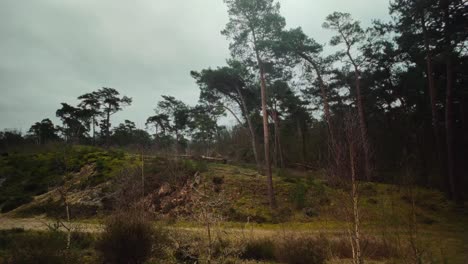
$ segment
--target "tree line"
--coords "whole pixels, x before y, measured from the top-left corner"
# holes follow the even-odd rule
[[[322,26],[335,34],[326,45],[320,44],[300,28],[287,28],[285,18],[281,15],[279,2],[272,0],[223,0],[228,8],[228,22],[221,33],[229,39],[231,56],[224,65],[195,70],[190,73],[201,90],[197,105],[191,106],[167,94],[156,104],[155,113],[146,119],[147,130],[136,129],[134,122],[128,121],[111,128],[111,116],[132,103],[132,98],[120,95],[116,89],[105,88],[77,97],[81,101],[76,107],[63,103],[57,114],[63,125],[56,128],[48,118],[34,124],[28,132],[28,137],[39,143],[60,139],[75,143],[115,145],[139,144],[182,154],[191,152],[225,156],[237,161],[255,162],[258,170],[267,175],[271,206],[275,205],[272,168],[299,166],[307,168],[324,168],[337,159],[333,147],[351,145],[344,132],[349,115],[355,116],[357,130],[355,134],[360,140],[359,149],[353,150],[358,161],[357,177],[363,180],[388,181],[407,181],[444,190],[452,198],[460,202],[466,182],[467,165],[464,159],[468,158],[467,20],[466,3],[461,0],[392,0],[389,9],[391,20],[387,22],[376,20],[366,29],[348,13],[335,12],[327,16]],[[219,125],[220,119],[228,114],[236,123],[229,127]],[[1,134],[2,141],[19,140],[6,131]],[[404,175],[403,171],[410,171],[411,179]],[[329,47],[335,47],[336,52],[330,54]],[[342,161],[349,164],[349,157]]]

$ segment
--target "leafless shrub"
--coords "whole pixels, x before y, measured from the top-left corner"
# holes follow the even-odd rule
[[[363,254],[366,258],[374,260],[380,260],[389,259],[400,255],[399,249],[396,247],[388,243],[384,239],[380,239],[375,237],[362,237],[361,242]],[[348,238],[344,234],[344,236],[327,239],[322,239],[323,243],[327,245],[327,251],[330,258],[335,258],[342,259],[353,258],[353,250]]]
[[[329,174],[331,182],[343,188],[342,196],[340,201],[343,205],[343,215],[349,224],[348,229],[349,242],[351,246],[353,259],[354,264],[361,264],[364,260],[362,248],[360,224],[359,193],[359,179],[364,179],[361,175],[370,173],[369,169],[364,164],[365,153],[370,153],[367,149],[369,145],[361,135],[359,120],[356,114],[350,112],[345,115],[343,122],[343,128],[340,134],[338,132],[330,143],[330,151],[332,158],[329,170]]]
[[[277,260],[282,263],[293,264],[320,264],[324,263],[327,257],[325,248],[326,242],[322,237],[315,237],[304,235],[296,235],[286,234],[276,241],[275,249],[274,253]]]
[[[200,255],[203,253],[201,249],[204,248],[203,241],[202,237],[197,234],[192,233],[181,230],[172,230],[170,238],[173,242],[174,246],[172,249],[172,256],[177,263],[199,263]]]
[[[253,238],[245,241],[244,249],[240,256],[243,259],[256,260],[260,261],[271,260],[275,260],[275,244],[272,238]]]
[[[196,198],[194,214],[195,220],[200,223],[204,226],[206,231],[207,247],[206,255],[207,257],[207,263],[210,263],[212,259],[215,255],[215,245],[224,242],[221,230],[220,223],[224,220],[222,214],[220,213],[220,209],[225,203],[225,198],[222,193],[218,193],[215,195],[208,195],[204,193],[202,189],[197,188],[197,186],[193,186],[192,188],[195,193],[194,194]],[[218,253],[222,253],[222,252],[218,250]],[[217,257],[224,257],[221,255]]]
[[[168,242],[167,234],[163,229],[155,228],[148,215],[141,211],[133,210],[134,211],[120,212],[115,214],[108,218],[105,225],[104,230],[99,239],[96,248],[100,254],[104,263],[117,264],[138,264],[143,263],[152,256],[157,257],[163,256],[164,250]]]
[[[36,232],[24,232],[15,237],[10,254],[6,256],[5,263],[9,263],[14,264],[18,263],[27,264],[59,264],[76,263],[79,258],[75,251],[70,251],[66,246],[66,241],[67,239],[65,234],[57,231],[53,232]]]
[[[143,189],[143,183],[141,179],[141,174],[140,169],[136,168],[126,168],[120,172],[119,176],[114,180],[114,184],[115,192],[113,195],[113,204],[112,206],[115,211],[125,211],[131,209],[135,209],[142,206],[141,200],[144,196]],[[143,208],[139,208],[139,210],[143,210]]]

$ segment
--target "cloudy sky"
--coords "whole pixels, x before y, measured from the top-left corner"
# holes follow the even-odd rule
[[[142,128],[147,117],[152,114],[155,105],[162,95],[172,95],[192,105],[198,100],[198,88],[188,73],[195,70],[223,65],[228,55],[228,41],[220,33],[227,21],[227,12],[222,0],[24,0],[0,0],[0,129],[15,128],[27,131],[31,124],[48,117],[58,124],[55,113],[62,101],[75,105],[77,96],[104,86],[116,88],[122,94],[133,98],[133,105],[114,116],[112,121],[114,125],[129,118]],[[281,0],[281,13],[286,17],[287,27],[301,26],[306,33],[322,44],[329,40],[331,33],[321,28],[324,17],[334,11],[347,11],[366,26],[375,18],[388,19],[388,0]]]

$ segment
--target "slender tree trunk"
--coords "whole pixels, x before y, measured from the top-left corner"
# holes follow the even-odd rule
[[[369,141],[368,133],[364,108],[364,105],[361,88],[361,73],[359,67],[357,63],[354,59],[350,52],[351,46],[346,36],[340,28],[338,33],[340,33],[347,47],[346,54],[354,68],[356,92],[356,98],[358,111],[360,132],[364,150],[365,174],[366,179],[370,181],[371,175],[371,167]]]
[[[457,159],[458,157],[457,164],[458,168],[456,169],[457,173],[458,184],[461,186],[467,186],[468,182],[466,172],[468,169],[468,164],[465,162],[461,162],[462,157],[468,157],[468,109],[467,105],[468,101],[468,96],[462,94],[460,98],[461,98],[460,103],[460,117],[461,123],[460,132],[458,133],[459,137],[460,145],[457,144],[456,150],[458,154]],[[461,191],[459,191],[458,199],[461,201],[468,199],[468,193]]]
[[[409,233],[410,233],[409,237],[411,248],[413,252],[413,254],[414,262],[418,264],[422,264],[422,254],[417,242],[418,240],[418,230],[416,216],[416,210],[414,192],[413,188],[414,188],[411,184],[410,187],[410,191],[409,189],[411,201],[411,213],[409,223]]]
[[[276,119],[277,115],[276,108],[276,103],[277,102],[273,101],[273,105],[272,108],[273,108],[270,113],[274,126],[274,144],[273,157],[273,161],[275,168],[278,168],[278,129]]]
[[[262,168],[259,156],[258,157],[258,152],[257,148],[258,146],[254,128],[251,121],[249,117],[247,117],[247,122],[249,130],[251,137],[251,143],[254,156],[257,166],[258,173],[262,171]]]
[[[236,90],[239,96],[240,100],[241,108],[245,119],[246,119],[249,130],[250,131],[252,148],[255,160],[257,165],[257,169],[259,173],[262,172],[262,168],[260,160],[258,154],[256,134],[252,123],[249,114],[245,100],[239,88],[239,87],[236,86]]]
[[[276,203],[274,189],[273,185],[271,165],[270,154],[269,129],[268,120],[267,102],[266,85],[265,74],[263,65],[263,61],[261,60],[259,52],[257,48],[257,40],[255,30],[251,26],[251,31],[253,39],[254,45],[254,49],[260,74],[261,88],[261,99],[263,120],[264,140],[265,163],[266,169],[268,193],[270,206],[271,210],[276,208]]]
[[[351,176],[351,180],[353,211],[353,224],[354,260],[354,264],[362,264],[363,262],[361,249],[360,244],[360,225],[359,210],[358,203],[359,199],[358,194],[358,186],[355,168],[355,157],[356,153],[352,142],[350,142],[349,147],[350,162]]]
[[[297,132],[300,139],[301,157],[302,163],[306,164],[306,148],[305,135],[300,122],[302,121],[299,119],[298,118],[296,123],[297,125]]]
[[[446,94],[445,117],[446,140],[447,154],[447,170],[450,189],[450,194],[453,199],[457,200],[458,198],[456,184],[457,186],[457,182],[455,174],[455,168],[454,135],[453,128],[454,124],[453,115],[453,68],[451,54],[451,42],[449,28],[450,19],[449,14],[449,0],[442,0],[442,6],[444,7],[445,29],[445,44],[446,80]]]
[[[446,129],[446,134],[447,156],[447,163],[448,175],[450,186],[450,190],[452,198],[457,198],[456,182],[454,169],[455,165],[454,148],[453,117],[453,80],[452,78],[453,72],[451,60],[452,59],[448,58],[446,68],[447,79],[446,90],[446,105],[445,109]]]
[[[307,128],[307,124],[303,124],[301,131],[302,135],[302,147],[303,155],[305,163],[309,162],[308,161],[307,148],[307,134],[308,130]]]
[[[284,168],[284,162],[282,153],[281,138],[280,131],[279,118],[278,113],[275,105],[274,115],[273,113],[273,118],[275,130],[275,146],[276,152],[275,150],[276,167],[278,167],[278,158],[279,160],[279,166],[282,168]]]
[[[145,182],[144,165],[144,154],[143,147],[142,145],[141,154],[141,169],[142,185],[142,197],[146,196],[145,195]]]
[[[92,125],[93,129],[93,145],[95,145],[95,124],[96,122],[94,114],[92,118],[93,126]]]
[[[227,111],[231,113],[231,115],[235,118],[239,125],[243,126],[243,123],[241,121],[234,112],[233,110],[228,107],[227,107],[224,105],[222,105],[223,108],[227,110]]]
[[[329,104],[328,101],[328,96],[327,96],[325,84],[324,85],[323,81],[320,81],[321,94],[324,106],[324,110],[326,122],[327,122],[328,132],[330,138],[330,142],[334,140],[334,129],[332,123],[331,117]]]
[[[70,217],[70,213],[68,201],[67,203],[65,199],[66,212],[67,222],[68,225],[67,230],[67,247],[65,248],[69,249],[70,248],[71,240],[71,234]]]
[[[438,158],[440,155],[441,146],[439,137],[438,126],[438,118],[436,104],[437,99],[437,95],[434,77],[433,72],[433,67],[432,54],[429,43],[429,38],[427,32],[427,28],[425,22],[424,14],[421,14],[421,23],[424,41],[424,47],[426,55],[426,71],[430,100],[431,110],[432,124],[433,132],[437,150],[436,149],[436,154]]]
[[[281,141],[279,136],[278,141],[279,155],[280,163],[280,167],[283,168],[285,167],[283,154]]]
[[[300,56],[311,64],[313,68],[317,75],[317,79],[318,79],[321,92],[322,102],[323,100],[325,118],[327,123],[328,133],[330,138],[330,142],[334,140],[334,129],[332,123],[330,109],[328,100],[327,87],[324,80],[323,80],[321,71],[320,71],[319,67],[312,59],[307,56],[303,54],[300,54]]]
[[[368,142],[368,133],[364,109],[364,105],[362,96],[361,87],[360,72],[357,66],[355,64],[355,80],[356,90],[357,104],[359,116],[359,123],[361,134],[362,140],[364,145],[363,147],[364,153],[365,171],[366,179],[370,181],[371,175],[371,171],[370,156]]]
[[[276,109],[276,104],[272,113],[272,117],[274,125],[274,136],[275,140],[274,151],[274,157],[275,167],[279,167],[284,168],[284,165],[282,153],[281,140],[280,132],[279,119],[278,111]]]
[[[265,163],[267,175],[268,190],[270,206],[272,209],[276,208],[276,204],[274,190],[273,185],[271,165],[270,156],[269,132],[268,117],[267,109],[266,90],[266,84],[263,67],[257,52],[257,56],[259,63],[260,69],[261,87],[262,107],[264,138]]]
[[[111,107],[109,104],[109,109],[106,114],[107,114],[106,119],[106,146],[109,147],[110,143],[110,107]]]
[[[340,33],[344,40],[347,47],[346,53],[350,61],[354,68],[356,92],[356,100],[358,111],[360,132],[363,144],[364,144],[363,148],[364,153],[365,171],[365,176],[368,181],[371,177],[371,167],[369,142],[368,133],[364,108],[364,105],[361,88],[361,73],[358,65],[353,58],[350,52],[351,46],[346,37],[340,29]]]
[[[179,146],[180,148],[179,141],[179,134],[177,129],[175,132],[176,136],[176,139],[175,150],[177,156],[179,153]]]

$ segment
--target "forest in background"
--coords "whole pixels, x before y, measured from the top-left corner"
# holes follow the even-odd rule
[[[115,88],[103,88],[79,96],[79,105],[62,104],[55,114],[63,123],[56,126],[48,117],[32,125],[25,135],[15,130],[6,130],[0,133],[0,146],[6,153],[20,146],[58,142],[132,148],[139,151],[180,155],[200,155],[225,158],[236,162],[256,163],[259,171],[271,177],[271,168],[296,167],[325,169],[335,174],[338,169],[349,171],[352,163],[347,153],[353,149],[358,179],[395,183],[409,182],[442,190],[452,199],[459,202],[464,201],[463,192],[467,185],[468,129],[467,16],[467,4],[460,0],[424,1],[394,0],[390,5],[391,22],[375,20],[370,28],[364,28],[347,13],[335,12],[326,17],[322,27],[335,33],[326,46],[322,46],[299,28],[287,28],[278,3],[270,0],[256,1],[226,1],[229,12],[229,22],[221,33],[230,40],[231,57],[226,59],[226,65],[213,65],[204,69],[195,69],[190,74],[201,89],[198,105],[189,105],[169,95],[163,96],[155,105],[155,114],[148,113],[146,130],[136,128],[135,124],[129,120],[112,127],[112,116],[132,103],[132,98],[121,95]],[[237,122],[228,127],[219,125],[219,121],[224,115]],[[274,204],[273,188],[270,189],[270,203]],[[330,46],[336,52],[329,55]]]
[[[366,29],[348,13],[334,12],[327,16],[322,26],[334,34],[327,44],[321,45],[300,28],[288,28],[277,0],[225,0],[229,20],[221,32],[230,42],[230,56],[224,65],[211,65],[188,72],[200,90],[198,103],[190,105],[169,94],[156,100],[153,113],[147,113],[145,130],[129,120],[115,126],[115,115],[136,102],[116,88],[104,87],[77,96],[78,104],[62,102],[54,115],[62,124],[55,124],[47,117],[33,124],[25,134],[13,129],[0,131],[0,263],[94,263],[136,264],[163,263],[280,263],[293,264],[376,263],[413,264],[466,263],[468,256],[467,202],[468,112],[468,14],[466,0],[391,0],[389,9],[391,21],[375,21]]]

